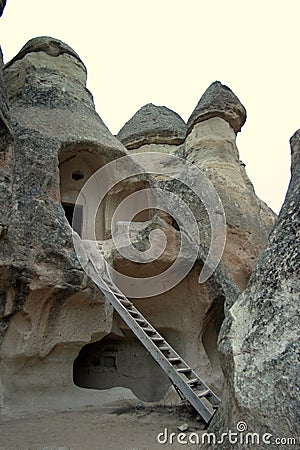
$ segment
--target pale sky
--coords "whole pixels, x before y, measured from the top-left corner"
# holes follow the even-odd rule
[[[88,87],[94,96],[97,111],[112,133],[116,134],[123,125],[143,105],[150,102],[171,108],[187,120],[205,89],[216,79],[228,85],[236,94],[247,109],[248,119],[237,140],[241,158],[246,165],[246,169],[259,197],[277,212],[283,202],[290,176],[290,159],[289,138],[300,127],[299,32],[300,0],[294,0],[162,0],[50,0],[9,0],[0,22],[1,44],[5,61],[9,61],[30,38],[45,35],[60,39],[72,47],[79,55],[88,68]]]

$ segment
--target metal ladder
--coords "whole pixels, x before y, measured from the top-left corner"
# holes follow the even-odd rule
[[[207,424],[210,421],[219,405],[220,400],[208,386],[204,382],[175,351],[157,331],[137,309],[131,301],[119,290],[110,277],[106,263],[104,267],[107,268],[100,275],[93,261],[90,257],[86,268],[90,277],[96,285],[120,316],[167,375],[173,384],[181,393],[201,416]]]

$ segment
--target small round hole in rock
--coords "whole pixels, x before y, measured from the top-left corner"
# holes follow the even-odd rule
[[[84,178],[84,174],[80,171],[74,171],[72,174],[72,179],[74,179],[76,181],[80,180]]]

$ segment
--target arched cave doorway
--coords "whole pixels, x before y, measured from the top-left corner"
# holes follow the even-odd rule
[[[87,148],[67,146],[60,151],[59,158],[60,190],[61,202],[66,218],[75,231],[84,239],[92,236],[91,230],[95,228],[95,232],[97,240],[103,240],[105,232],[104,227],[104,220],[105,200],[100,204],[94,225],[92,216],[90,218],[89,203],[90,199],[87,199],[81,196],[81,204],[76,204],[76,213],[74,217],[74,210],[78,195],[86,182],[102,165],[102,158],[98,155],[92,152]],[[73,216],[75,220],[73,223]]]
[[[146,350],[133,334],[130,330],[125,330],[123,338],[112,333],[101,340],[87,345],[82,348],[74,362],[73,367],[73,378],[74,384],[80,387],[85,388],[104,390],[114,387],[125,387],[131,389],[134,394],[142,401],[158,401],[164,398],[171,384],[168,378]]]
[[[106,164],[107,162],[99,149],[85,147],[84,144],[73,144],[65,147],[60,151],[59,157],[60,192],[61,202],[66,218],[75,231],[84,239],[93,239],[95,234],[97,241],[111,238],[112,217],[117,208],[126,197],[135,192],[149,187],[148,180],[137,177],[130,177],[116,184],[105,196],[98,208],[95,221],[92,215],[94,200],[98,205],[98,197],[96,191],[94,199],[88,199],[81,195],[80,198],[81,204],[76,204],[77,198],[87,180],[100,168]],[[154,211],[147,206],[148,202],[147,195],[144,196],[144,210],[135,216],[132,221],[143,222],[148,220],[154,215]],[[96,176],[94,180],[100,191],[101,189],[101,173],[100,176]],[[122,214],[126,216],[126,211],[127,207],[125,206],[119,219],[122,220]],[[76,214],[74,215],[75,203],[76,205]],[[73,216],[76,220],[73,224]]]

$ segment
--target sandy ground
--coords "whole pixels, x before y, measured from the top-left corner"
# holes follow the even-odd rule
[[[191,432],[201,434],[204,425],[189,407],[181,406],[174,407],[158,406],[151,406],[131,401],[120,401],[101,407],[61,412],[46,412],[26,414],[22,413],[0,416],[0,450],[150,450],[198,448],[199,446],[180,444],[176,442],[163,444],[157,442],[157,436],[167,428],[169,434],[173,432],[179,435],[178,427],[184,424],[188,425],[187,433]],[[163,435],[160,440],[164,441]]]

